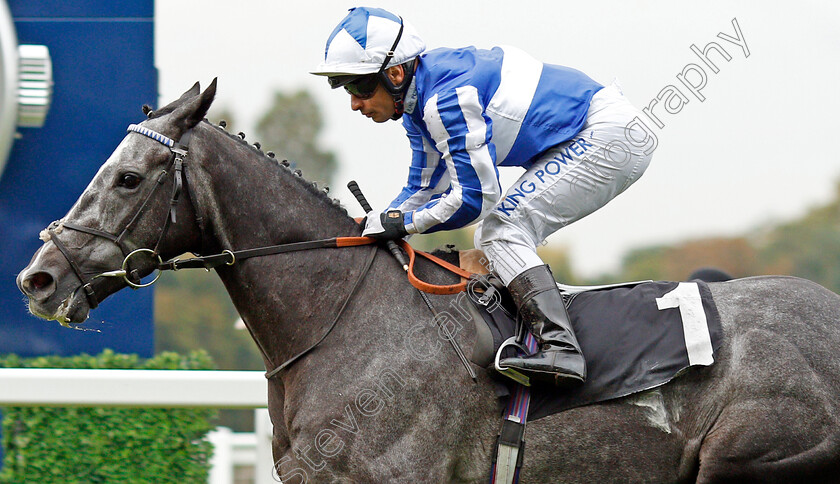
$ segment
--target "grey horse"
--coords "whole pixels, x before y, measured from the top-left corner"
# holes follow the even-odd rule
[[[443,342],[427,308],[387,250],[373,246],[319,248],[229,262],[216,270],[271,370],[320,340],[320,345],[269,379],[268,401],[274,429],[273,449],[277,472],[284,482],[486,482],[501,415],[491,379],[480,367],[474,383],[451,348]],[[690,371],[662,387],[641,394],[567,411],[529,422],[522,482],[839,482],[840,476],[840,298],[810,281],[788,277],[761,277],[709,284],[722,319],[724,340],[715,365]],[[215,94],[215,81],[202,93],[197,84],[176,101],[150,114],[139,126],[176,141],[191,137],[182,169],[173,169],[173,150],[136,130],[128,133],[66,216],[41,234],[45,242],[16,280],[34,315],[69,325],[81,325],[97,302],[153,271],[163,259],[187,252],[206,254],[360,234],[360,227],[341,207],[298,175],[250,144],[203,120]],[[468,354],[474,343],[474,329],[466,325],[455,337]],[[446,306],[454,296],[435,296],[435,305]]]

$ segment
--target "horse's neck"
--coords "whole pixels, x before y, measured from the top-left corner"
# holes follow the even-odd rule
[[[252,260],[238,267],[222,268],[217,271],[234,304],[268,362],[269,370],[313,344],[328,331],[330,324],[339,314],[342,304],[349,298],[355,281],[361,277],[364,266],[364,254],[368,253],[371,247],[346,249],[318,249],[307,253],[301,252],[278,255]]]
[[[215,240],[221,249],[238,249],[255,246],[259,243],[268,245],[346,235],[358,235],[361,229],[324,194],[317,191],[310,183],[238,138],[232,137],[206,123],[202,123],[202,136],[195,150],[203,169],[204,185],[197,204],[208,212],[202,215],[211,220]]]
[[[279,166],[244,143],[223,138],[215,144],[197,147],[198,156],[206,157],[198,205],[212,208],[201,215],[209,221],[213,238],[213,251],[246,249],[293,242],[359,234],[359,228],[342,211],[331,205],[327,199],[307,186],[286,168]],[[314,341],[312,336],[320,334],[350,283],[362,269],[367,248],[353,249],[322,249],[261,257],[239,262],[233,266],[220,268],[218,272],[239,312],[258,344],[275,364]],[[227,135],[210,133],[209,140]]]

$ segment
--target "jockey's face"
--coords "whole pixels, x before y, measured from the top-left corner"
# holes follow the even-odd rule
[[[359,111],[363,114],[377,123],[382,123],[388,120],[393,116],[395,109],[393,98],[379,83],[372,97],[367,99],[363,99],[350,93],[351,99],[351,108],[355,111]]]
[[[361,98],[355,95],[351,94],[351,109],[359,112],[377,123],[382,123],[388,121],[395,113],[394,99],[383,86],[379,82],[373,95],[366,99]],[[386,72],[395,84],[402,82],[403,76],[402,66],[392,66]]]

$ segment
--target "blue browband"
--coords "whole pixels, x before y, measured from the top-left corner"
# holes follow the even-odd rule
[[[170,148],[172,148],[177,144],[174,140],[152,130],[135,124],[130,124],[126,131],[135,132],[143,135],[153,139],[161,143]]]

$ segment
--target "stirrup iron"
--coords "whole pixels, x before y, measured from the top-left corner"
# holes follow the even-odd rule
[[[516,348],[524,354],[529,356],[530,352],[523,342],[519,341],[517,336],[510,337],[501,344],[495,355],[494,368],[501,374],[525,386],[530,386],[530,378],[523,373],[515,369],[508,367],[502,367],[500,364],[501,356],[503,352],[507,347],[511,346]]]

